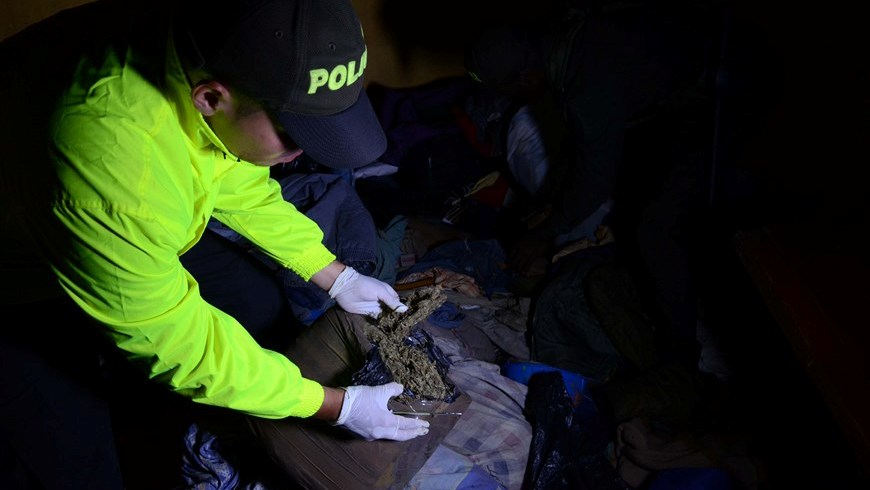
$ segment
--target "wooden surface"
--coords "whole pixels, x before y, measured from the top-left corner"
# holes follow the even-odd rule
[[[867,357],[870,350],[870,270],[868,263],[870,243],[865,225],[807,224],[771,225],[760,229],[741,231],[734,236],[734,244],[742,262],[773,314],[800,362],[828,405],[845,438],[854,450],[857,462],[866,474],[870,474],[870,380]]]

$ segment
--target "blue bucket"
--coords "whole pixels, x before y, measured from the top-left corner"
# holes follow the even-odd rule
[[[572,400],[578,401],[582,399],[585,394],[586,382],[585,378],[579,374],[542,363],[530,361],[508,361],[502,367],[502,374],[507,377],[520,383],[527,385],[531,376],[538,373],[555,371],[560,373],[568,393]]]

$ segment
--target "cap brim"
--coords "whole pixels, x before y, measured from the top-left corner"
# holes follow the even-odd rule
[[[338,169],[357,168],[374,162],[386,152],[387,142],[383,129],[364,90],[360,90],[360,95],[355,103],[340,113],[324,116],[304,115],[279,111],[277,117],[287,133],[302,150],[315,161],[326,166]]]

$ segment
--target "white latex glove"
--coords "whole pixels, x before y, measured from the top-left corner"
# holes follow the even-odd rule
[[[398,294],[391,286],[374,278],[360,274],[351,267],[347,265],[344,270],[340,273],[327,293],[347,312],[372,316],[376,318],[380,316],[382,311],[380,303],[382,302],[390,309],[401,312],[407,311],[407,307],[402,303]]]
[[[405,441],[428,433],[429,422],[395,415],[386,407],[389,399],[402,393],[404,387],[396,381],[378,386],[349,386],[346,390],[341,411],[335,425],[341,425],[369,441],[377,439],[386,439],[400,441]]]

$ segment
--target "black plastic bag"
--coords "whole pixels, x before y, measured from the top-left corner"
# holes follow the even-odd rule
[[[444,400],[449,403],[454,401],[460,394],[458,388],[446,377],[451,362],[435,344],[431,336],[420,328],[415,328],[405,340],[405,343],[425,351],[430,361],[434,363],[436,369],[447,389],[448,393]],[[377,386],[394,381],[393,376],[387,368],[381,356],[378,346],[374,345],[368,352],[366,361],[363,367],[352,375],[352,383],[356,385]],[[406,387],[403,395],[409,398],[418,398],[418,394],[411,391]]]
[[[581,490],[627,490],[632,489],[619,476],[605,456],[605,449],[610,439],[611,431],[599,414],[592,399],[586,397],[575,407],[567,392],[561,373],[554,371],[535,374],[529,380],[525,411],[533,429],[533,437],[522,488],[540,490],[564,489]]]

